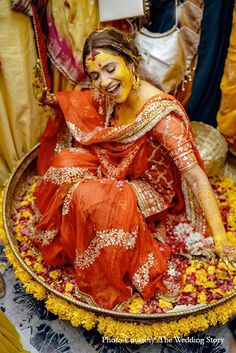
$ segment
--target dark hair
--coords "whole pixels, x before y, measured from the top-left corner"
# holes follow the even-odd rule
[[[83,49],[83,64],[85,72],[88,74],[86,64],[86,59],[94,50],[102,48],[102,49],[106,49],[112,52],[117,55],[122,56],[126,62],[133,62],[137,67],[141,57],[137,47],[133,39],[123,32],[113,28],[109,27],[107,28],[101,29],[93,31],[86,40]]]

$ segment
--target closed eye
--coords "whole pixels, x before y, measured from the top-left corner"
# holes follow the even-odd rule
[[[115,66],[111,66],[113,67],[108,67],[107,70],[108,73],[110,73],[114,72],[115,68]]]

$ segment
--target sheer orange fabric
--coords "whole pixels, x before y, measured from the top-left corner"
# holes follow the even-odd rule
[[[45,262],[49,264],[73,264],[79,289],[90,295],[99,306],[110,309],[130,297],[134,288],[140,292],[145,299],[153,297],[156,291],[166,291],[161,275],[167,270],[166,260],[170,255],[169,247],[155,240],[151,232],[153,222],[163,217],[169,209],[176,213],[185,207],[180,182],[180,172],[201,161],[194,147],[194,141],[188,119],[180,106],[168,95],[156,96],[149,100],[138,113],[134,123],[127,126],[119,126],[103,127],[106,113],[104,97],[91,90],[59,93],[57,97],[64,115],[69,133],[68,148],[56,149],[57,153],[52,156],[52,136],[50,124],[42,140],[44,145],[39,152],[40,166],[46,171],[36,193],[37,218],[35,222],[34,241],[41,249]],[[50,148],[47,160],[52,160],[49,168],[43,151],[47,151],[47,135]],[[58,144],[58,137],[54,141],[54,145]]]

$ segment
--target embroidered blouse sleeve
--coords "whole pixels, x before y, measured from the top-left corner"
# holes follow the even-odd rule
[[[189,169],[198,163],[193,150],[192,145],[190,141],[190,131],[186,127],[184,123],[179,115],[173,112],[169,114],[158,122],[153,130],[154,138],[158,139],[158,140],[165,148],[174,161],[176,165],[180,171],[185,171]]]

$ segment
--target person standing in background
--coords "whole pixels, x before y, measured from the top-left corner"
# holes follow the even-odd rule
[[[224,68],[224,73],[221,82],[221,90],[222,94],[221,98],[221,102],[217,117],[217,121],[219,130],[224,136],[228,143],[232,153],[236,154],[236,103],[235,99],[236,81],[236,6],[235,4],[233,15],[233,22],[231,34],[230,39],[230,43]]]
[[[0,0],[0,65],[0,163],[0,187],[16,165],[20,158],[24,156],[36,143],[44,128],[43,119],[43,109],[36,104],[33,96],[31,84],[31,73],[37,57],[35,43],[34,35],[30,19],[26,14],[31,1],[14,1],[4,0]],[[18,12],[20,10],[26,13]]]

